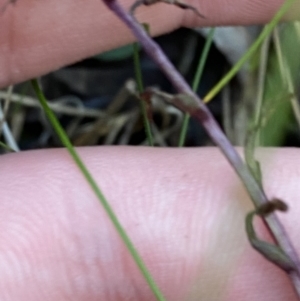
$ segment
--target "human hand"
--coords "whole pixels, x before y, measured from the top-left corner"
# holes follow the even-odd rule
[[[81,153],[135,244],[168,300],[293,300],[294,296],[287,278],[279,269],[267,262],[249,246],[244,229],[244,217],[250,208],[250,203],[240,183],[226,161],[216,149],[169,149],[115,148],[82,148]],[[0,204],[0,221],[3,230],[0,236],[0,260],[1,264],[0,300],[120,300],[125,299],[150,300],[154,298],[90,189],[64,150],[49,150],[8,155],[1,157],[1,187],[4,192]],[[78,4],[73,1],[57,2],[57,15],[53,15],[55,3],[19,0],[15,8],[11,8],[1,21],[13,24],[26,35],[19,34],[10,39],[13,50],[2,70],[0,78],[15,82],[49,71],[77,59],[130,41],[130,35],[100,3]],[[285,199],[290,205],[291,210],[282,217],[288,233],[298,249],[299,211],[296,200],[298,195],[298,151],[268,150],[263,155],[265,178],[268,195]],[[182,24],[204,24],[207,20],[187,18],[189,12],[163,5],[140,10],[137,16],[154,23],[156,34],[178,27]],[[82,8],[81,26],[63,20],[62,15],[80,16]],[[267,13],[255,20],[252,11],[252,20],[256,22],[271,17],[270,8],[261,3]],[[89,26],[103,27],[114,23],[113,30],[92,31]],[[174,11],[174,19],[165,20],[161,10]],[[250,9],[242,14],[244,22],[252,23]],[[37,18],[33,12],[42,11],[43,5],[50,10]],[[223,15],[223,23],[237,23],[238,14],[231,21]],[[26,17],[27,22],[17,20],[15,15]],[[35,52],[25,54],[32,46]],[[68,39],[65,32],[73,33]],[[206,14],[209,9],[200,8]],[[0,25],[1,37],[4,28]]]
[[[80,1],[68,0],[61,1],[55,0],[50,1],[34,0],[17,0],[15,5],[10,5],[0,17],[0,87],[4,87],[10,84],[20,82],[50,72],[63,66],[93,55],[133,41],[131,33],[117,17],[99,0]],[[151,32],[156,35],[171,31],[182,26],[190,27],[195,26],[259,24],[268,22],[284,1],[280,0],[265,1],[261,0],[247,0],[243,1],[235,0],[226,1],[222,0],[198,1],[188,2],[205,15],[205,19],[200,18],[190,10],[183,10],[169,4],[157,4],[150,7],[140,7],[137,11],[136,15],[138,19],[151,24]],[[299,15],[300,5],[297,0],[295,6],[287,18],[291,18],[293,14]],[[135,2],[131,0],[121,0],[123,5],[128,8]],[[6,3],[7,0],[1,0],[0,3]]]
[[[151,273],[168,300],[296,300],[289,280],[281,270],[267,261],[250,247],[244,228],[244,217],[252,206],[240,182],[222,154],[215,148],[175,149],[163,149],[132,147],[94,147],[80,149],[80,153],[142,256]],[[66,151],[55,150],[23,152],[0,157],[0,184],[1,188],[0,217],[1,230],[0,239],[0,300],[8,301],[73,300],[155,300],[98,201]],[[263,163],[264,181],[269,196],[283,198],[289,205],[291,211],[279,215],[297,249],[300,250],[299,233],[299,167],[300,155],[298,150],[268,150],[260,151],[260,158]],[[261,224],[257,224],[260,237],[268,237]]]

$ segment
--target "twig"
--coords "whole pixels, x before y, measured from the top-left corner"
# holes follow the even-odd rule
[[[2,111],[3,117],[2,119],[1,117],[0,124],[0,136],[1,134],[3,125],[6,120],[9,107],[10,106],[11,98],[13,91],[13,85],[10,85],[7,89],[6,96],[4,102],[4,104],[3,109],[0,103],[0,107]]]
[[[20,150],[18,146],[6,121],[4,121],[2,126],[3,130],[3,134],[6,142],[10,149],[11,149],[16,152],[19,152]],[[1,106],[1,102],[0,105],[0,119],[5,118],[5,117],[3,114]]]
[[[105,112],[99,110],[86,108],[82,108],[80,109],[58,103],[53,102],[49,102],[48,104],[51,109],[56,112],[59,113],[67,115],[83,117],[98,118],[104,117],[105,116]],[[35,98],[29,96],[25,96],[18,94],[13,93],[10,97],[10,101],[12,102],[19,103],[26,106],[39,108],[40,106],[38,102]],[[7,97],[7,92],[0,91],[0,100]]]
[[[208,109],[188,85],[183,78],[174,67],[158,45],[147,35],[143,29],[130,14],[125,11],[116,0],[102,0],[130,29],[143,47],[146,53],[153,59],[180,94],[170,99],[170,102],[182,110],[189,113],[201,123],[215,144],[219,147],[241,179],[256,207],[260,207],[262,204],[266,204],[268,201],[267,197],[251,174],[234,148],[224,134]],[[300,296],[300,262],[297,254],[284,228],[278,219],[276,215],[272,214],[265,218],[267,224],[273,236],[281,248],[294,264],[296,268],[288,272],[293,283],[298,296]]]

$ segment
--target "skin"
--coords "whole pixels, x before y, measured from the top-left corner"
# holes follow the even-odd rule
[[[244,188],[221,153],[215,148],[181,149],[159,149],[128,147],[94,147],[79,149],[81,155],[106,195],[160,287],[168,300],[297,300],[286,275],[249,247],[244,228],[244,217],[252,207]],[[0,195],[0,299],[5,301],[72,300],[155,300],[98,202],[64,149],[23,152],[0,157]],[[9,7],[0,19],[0,87],[49,72],[72,62],[132,41],[131,35],[99,1],[53,0],[19,0],[14,7]],[[137,16],[141,20],[151,23],[151,29],[157,35],[183,26],[263,23],[268,21],[281,4],[281,0],[226,0],[210,1],[189,1],[210,18],[200,19],[191,13],[165,4],[139,9]],[[265,149],[258,153],[263,166],[265,188],[269,196],[283,199],[289,204],[290,212],[278,214],[297,250],[300,251],[299,231],[300,227],[299,217],[300,211],[299,196],[300,152],[296,149]],[[259,220],[255,225],[260,238],[270,239]],[[123,4],[128,7],[131,2],[123,0]]]

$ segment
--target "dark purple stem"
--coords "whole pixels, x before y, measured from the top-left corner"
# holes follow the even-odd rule
[[[215,144],[219,147],[235,170],[239,176],[247,190],[256,207],[257,207],[269,201],[265,194],[251,174],[239,155],[231,144],[206,106],[192,90],[181,75],[175,68],[158,45],[147,34],[144,30],[134,18],[122,8],[116,0],[101,0],[129,27],[148,55],[153,59],[176,89],[180,93],[192,96],[196,102],[196,108],[177,104],[178,107],[189,113],[195,118],[199,120]],[[265,219],[268,226],[276,241],[284,251],[296,265],[298,271],[293,271],[289,273],[295,287],[298,296],[300,296],[300,262],[297,254],[292,244],[289,239],[285,230],[274,213]]]

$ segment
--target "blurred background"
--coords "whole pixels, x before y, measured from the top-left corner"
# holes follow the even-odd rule
[[[148,145],[141,110],[141,101],[138,95],[133,62],[133,45],[131,44],[87,59],[49,74],[39,79],[44,92],[53,110],[75,146],[98,145]],[[300,124],[299,94],[300,90],[300,27],[299,22],[278,25],[273,33],[266,39],[261,48],[243,67],[232,81],[213,99],[207,105],[234,145],[244,145],[247,134],[258,122],[260,127],[259,145],[268,146],[300,146],[299,128]],[[1,152],[46,148],[61,147],[60,142],[41,109],[28,81],[27,82],[0,90],[1,107],[0,114],[1,144]],[[197,91],[200,97],[205,96],[242,56],[261,32],[262,27],[235,27],[217,28],[214,33],[213,42],[208,55]],[[159,36],[156,40],[177,68],[191,85],[210,29],[186,29],[182,28],[167,35]],[[149,107],[152,117],[150,121],[155,146],[178,146],[180,133],[184,116],[182,112],[161,100],[153,98]],[[154,87],[171,94],[176,93],[168,81],[156,66],[139,47],[139,53],[144,87]],[[195,120],[190,119],[184,146],[206,146],[212,144],[202,128]]]

